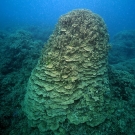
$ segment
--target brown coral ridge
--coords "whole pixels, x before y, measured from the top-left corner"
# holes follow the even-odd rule
[[[105,121],[111,110],[110,108],[109,99],[108,95],[110,91],[109,87],[108,76],[107,64],[108,58],[108,35],[105,23],[101,17],[95,14],[88,10],[81,9],[79,10],[74,10],[60,17],[60,18],[53,33],[45,46],[43,50],[40,58],[36,67],[32,72],[28,82],[27,91],[24,102],[24,110],[31,124],[31,126],[38,127],[41,132],[44,132],[48,130],[57,130],[64,121],[68,120],[70,124],[74,124],[77,125],[81,123],[85,123],[93,127],[98,125]]]

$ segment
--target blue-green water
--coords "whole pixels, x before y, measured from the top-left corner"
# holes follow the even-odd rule
[[[135,135],[135,0],[119,0],[115,1],[109,0],[30,0],[6,0],[4,1],[0,1],[0,135]],[[36,66],[44,45],[47,41],[54,30],[60,16],[65,14],[75,9],[83,9],[81,8],[90,10],[95,13],[99,14],[105,20],[110,37],[109,45],[110,45],[108,57],[108,72],[110,93],[108,93],[104,96],[111,100],[110,107],[112,104],[112,113],[108,115],[108,116],[104,122],[94,127],[89,126],[86,122],[77,125],[73,124],[67,119],[63,122],[60,123],[60,128],[54,131],[49,130],[42,133],[38,130],[38,127],[31,127],[26,116],[23,111],[23,103],[26,92],[27,83],[33,68]],[[76,104],[79,101],[75,100]],[[81,109],[86,109],[82,107]]]
[[[48,24],[54,26],[61,15],[66,13],[74,9],[86,8],[87,9],[91,10],[96,13],[103,17],[107,25],[110,35],[112,36],[118,32],[121,31],[126,30],[130,30],[135,29],[135,1],[133,0],[119,0],[115,1],[109,0],[111,1],[105,0],[67,0],[31,0],[33,1],[27,0],[18,0],[20,1],[12,0],[6,0],[4,1],[0,1],[0,28],[13,26],[32,25],[30,24],[37,25]]]

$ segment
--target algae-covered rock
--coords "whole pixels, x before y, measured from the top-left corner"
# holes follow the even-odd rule
[[[122,31],[116,34],[113,38],[111,43],[112,45],[112,47],[109,54],[109,63],[112,64],[117,64],[121,62],[122,62],[135,58],[135,30],[130,30],[132,31]]]
[[[44,132],[48,130],[55,130],[60,129],[61,124],[66,120],[71,124],[77,125],[82,123],[86,123],[92,127],[96,126],[104,122],[111,110],[109,106],[109,91],[108,72],[107,68],[108,64],[107,62],[108,58],[108,35],[105,23],[101,17],[95,14],[88,10],[81,9],[72,11],[60,17],[60,18],[53,33],[45,46],[43,50],[40,58],[37,65],[32,72],[28,82],[27,88],[27,92],[25,96],[24,105],[24,110],[29,120],[31,126],[39,128],[40,132]]]

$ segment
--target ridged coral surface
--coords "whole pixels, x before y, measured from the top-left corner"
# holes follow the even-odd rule
[[[54,130],[58,129],[65,120],[72,124],[77,125],[81,123],[85,123],[93,127],[98,125],[103,122],[106,118],[109,112],[108,108],[109,100],[108,93],[109,95],[108,70],[107,72],[108,39],[108,35],[106,27],[104,22],[102,18],[88,10],[81,9],[72,11],[60,17],[60,18],[53,33],[47,43],[44,47],[40,58],[37,65],[32,72],[27,87],[27,91],[25,96],[24,105],[24,110],[30,122],[31,126],[37,126],[42,133],[48,130]]]

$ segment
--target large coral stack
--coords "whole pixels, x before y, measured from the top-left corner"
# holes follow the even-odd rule
[[[24,102],[24,110],[30,122],[31,126],[38,127],[41,133],[50,130],[54,131],[60,128],[63,122],[67,121],[71,124],[77,125],[83,123],[93,127],[98,125],[104,121],[109,113],[109,99],[108,95],[110,90],[109,88],[108,75],[107,65],[108,55],[108,35],[105,23],[101,17],[95,14],[88,10],[81,9],[72,11],[62,16],[61,17],[53,33],[45,46],[43,50],[40,58],[37,65],[32,72],[28,82],[27,91]]]

